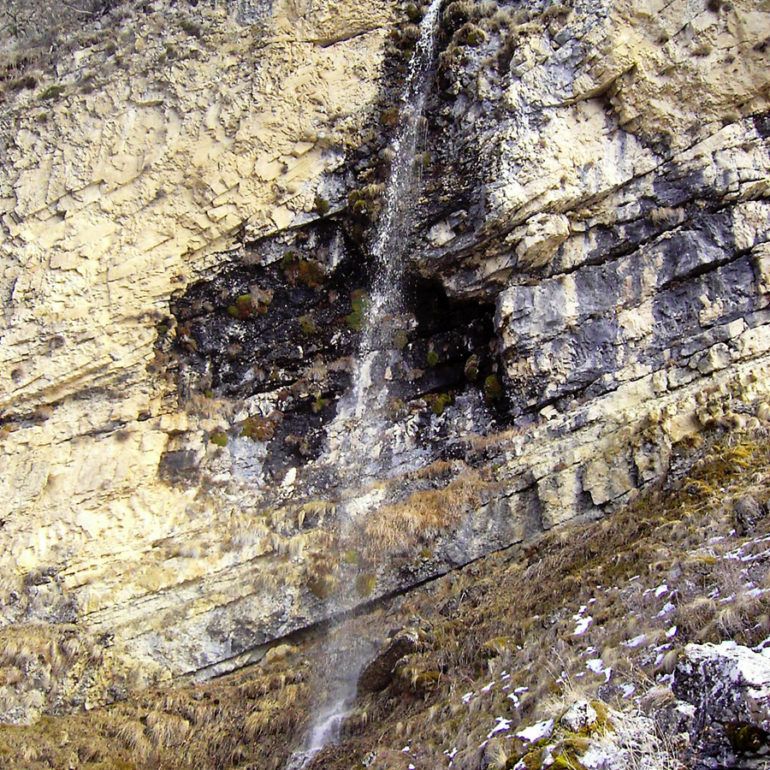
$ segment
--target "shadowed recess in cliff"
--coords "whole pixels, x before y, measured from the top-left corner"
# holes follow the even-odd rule
[[[264,450],[264,468],[270,479],[280,482],[291,468],[305,467],[317,460],[323,465],[337,464],[333,457],[325,461],[326,433],[351,382],[350,363],[362,325],[362,299],[370,283],[366,263],[357,246],[346,239],[338,219],[325,219],[288,233],[249,244],[240,258],[210,280],[198,282],[172,303],[172,317],[160,324],[155,366],[176,374],[180,396],[189,404],[229,402],[255,411],[247,420],[237,420],[227,433],[233,439],[244,435]],[[445,457],[456,421],[471,412],[481,432],[504,401],[487,392],[497,364],[491,303],[450,299],[440,282],[409,273],[402,280],[403,323],[389,331],[393,357],[383,413],[389,429],[398,434],[410,426],[419,431],[414,438],[427,457]],[[188,484],[200,475],[196,453],[177,447],[165,453],[160,472],[167,481]],[[398,447],[382,430],[382,463],[393,471],[398,465]],[[329,486],[319,473],[318,486]]]

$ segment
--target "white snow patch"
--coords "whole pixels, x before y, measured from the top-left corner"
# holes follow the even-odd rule
[[[667,602],[661,610],[657,615],[657,617],[663,617],[668,614],[672,612],[676,609],[676,606],[670,602]]]
[[[509,730],[511,725],[511,720],[506,719],[502,717],[496,717],[496,721],[497,723],[489,733],[488,732],[487,739],[491,738],[495,734],[499,732],[505,732]]]
[[[587,661],[586,666],[591,672],[598,674],[602,673],[604,670],[604,664],[600,658],[594,658]]]
[[[605,674],[605,683],[609,681],[612,673],[612,668],[610,667],[605,668],[601,658],[595,658],[588,660],[585,666],[595,674]]]
[[[473,697],[474,693],[473,691],[465,693],[462,697],[462,702],[465,704],[469,703],[469,702]]]
[[[580,617],[573,632],[573,635],[578,636],[584,634],[594,619],[590,616],[585,617]]]
[[[554,719],[549,719],[535,724],[516,733],[515,736],[526,742],[535,742],[550,736],[553,731],[554,723]]]
[[[659,598],[668,593],[669,592],[669,588],[667,584],[662,584],[655,589],[655,598]]]
[[[645,642],[647,638],[645,634],[641,634],[633,638],[622,643],[622,645],[628,648],[635,648],[641,646]]]
[[[581,764],[587,768],[607,768],[617,766],[612,763],[616,762],[619,758],[615,752],[611,754],[599,745],[591,744],[580,758]]]

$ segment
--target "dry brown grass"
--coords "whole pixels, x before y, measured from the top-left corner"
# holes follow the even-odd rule
[[[672,672],[684,643],[732,638],[753,645],[768,634],[769,599],[746,588],[750,577],[763,588],[768,576],[766,563],[749,576],[728,555],[741,541],[728,535],[732,527],[732,500],[749,492],[764,500],[769,492],[770,450],[764,437],[734,434],[707,442],[689,476],[675,488],[643,496],[625,510],[594,524],[551,532],[527,547],[497,555],[457,572],[406,598],[401,609],[404,617],[418,617],[430,631],[430,649],[401,662],[397,679],[383,697],[370,699],[364,706],[376,715],[376,733],[369,727],[352,736],[341,749],[320,758],[315,768],[342,770],[376,744],[382,750],[372,767],[387,768],[391,751],[406,743],[420,748],[409,757],[418,766],[444,766],[443,751],[457,747],[455,767],[468,768],[502,761],[496,750],[482,759],[479,749],[496,714],[527,722],[547,716],[577,682],[586,693],[619,699],[618,690],[605,687],[604,676],[585,669],[588,656],[613,669],[615,679],[648,690],[659,676]],[[527,687],[516,709],[498,688],[483,693],[483,685],[500,677],[506,670],[513,685]],[[574,635],[579,607],[586,605],[593,621],[582,636]],[[466,705],[459,696],[473,690],[474,698]],[[662,605],[669,600],[674,608],[659,617]],[[636,636],[645,640],[637,646],[627,646]],[[666,583],[668,590],[657,597],[656,590]],[[675,624],[678,628],[673,637],[667,635]]]
[[[216,683],[167,691],[152,690],[134,695],[127,701],[110,707],[60,718],[46,717],[28,727],[0,727],[0,767],[34,770],[72,767],[93,770],[128,770],[232,767],[248,760],[267,770],[281,767],[290,749],[285,736],[293,734],[308,713],[307,662],[286,649],[286,654],[265,667],[257,666]]]
[[[413,551],[443,533],[447,533],[474,509],[480,507],[497,486],[480,472],[473,469],[467,469],[442,488],[414,491],[405,500],[379,508],[368,517],[362,530],[356,534],[361,548],[367,559],[375,561],[387,554],[396,554]]]

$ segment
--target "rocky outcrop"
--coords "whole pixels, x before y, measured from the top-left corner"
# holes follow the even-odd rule
[[[739,535],[745,535],[754,532],[757,526],[768,513],[768,506],[767,501],[764,505],[758,502],[753,496],[748,495],[736,501],[734,508],[736,531]]]
[[[530,418],[539,423],[516,441],[519,456],[532,437],[542,456],[529,467],[535,479],[538,510],[544,526],[600,509],[664,473],[670,445],[704,424],[750,419],[725,413],[716,392],[753,393],[767,364],[767,137],[761,61],[768,19],[751,5],[652,3],[643,9],[623,3],[592,4],[590,10],[576,5],[489,15],[487,6],[445,17],[446,48],[440,64],[441,99],[434,104],[436,157],[418,250],[422,271],[439,273],[450,295],[494,299],[496,339],[508,404],[522,425]],[[448,167],[462,153],[471,183],[459,184]],[[479,30],[473,47],[463,43],[470,23]],[[522,466],[506,454],[507,469]],[[746,87],[744,96],[733,102],[736,91]]]
[[[403,658],[418,651],[421,646],[420,637],[417,631],[407,629],[398,632],[366,667],[361,673],[358,684],[359,690],[363,692],[377,692],[386,688],[392,680],[397,663]]]
[[[96,636],[113,633],[144,657],[128,637],[153,628],[142,647],[181,643],[174,621],[161,615],[185,604],[175,597],[160,614],[156,599],[192,588],[204,575],[220,583],[238,551],[253,571],[252,578],[202,592],[206,608],[188,605],[181,615],[198,617],[247,594],[262,570],[257,564],[266,546],[249,524],[248,546],[232,527],[240,505],[224,510],[164,481],[162,457],[174,448],[175,437],[190,432],[202,439],[219,427],[222,404],[179,402],[176,382],[156,347],[175,292],[231,262],[243,242],[318,218],[316,199],[336,200],[342,195],[336,174],[350,146],[358,146],[379,96],[385,37],[394,16],[391,3],[324,3],[322,8],[294,2],[238,4],[263,11],[245,24],[221,4],[182,11],[160,2],[125,11],[118,35],[111,16],[75,37],[74,53],[40,76],[40,88],[19,92],[4,106],[0,126],[4,162],[0,183],[3,318],[0,379],[3,578],[6,622],[58,622],[62,613],[85,624]],[[24,576],[41,568],[57,576],[46,606],[33,611]],[[124,614],[118,632],[113,611],[127,603],[135,608]],[[231,641],[240,634],[228,625],[222,636]],[[200,660],[175,671],[198,669]],[[212,615],[203,626],[218,624]]]
[[[753,3],[576,2],[559,6],[453,3],[443,11],[437,79],[427,114],[428,145],[420,150],[425,189],[419,205],[404,317],[393,343],[399,363],[383,374],[398,386],[378,456],[385,474],[350,486],[337,465],[351,362],[370,277],[364,235],[377,210],[398,57],[408,56],[410,33],[397,2],[254,3],[262,12],[239,20],[222,9],[201,8],[171,28],[161,1],[130,17],[114,44],[98,34],[57,68],[57,92],[21,91],[4,108],[0,132],[6,161],[0,182],[3,307],[0,474],[5,505],[0,533],[7,624],[47,624],[56,632],[75,622],[103,651],[89,698],[114,698],[141,677],[209,676],[258,657],[264,644],[346,607],[410,585],[571,519],[599,516],[665,476],[672,446],[707,427],[765,421],[770,371],[767,41],[770,14]],[[351,548],[337,553],[337,511],[365,511]],[[47,707],[37,698],[27,713]]]
[[[770,754],[770,662],[766,654],[755,652],[734,642],[723,642],[717,645],[688,644],[674,674],[673,690],[678,697],[696,708],[689,725],[691,740],[691,760],[695,768],[757,768],[766,767]]]

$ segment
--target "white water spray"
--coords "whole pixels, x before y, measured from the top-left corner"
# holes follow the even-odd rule
[[[383,411],[388,395],[384,373],[397,357],[391,341],[395,328],[394,321],[401,309],[405,250],[412,223],[412,215],[419,190],[419,179],[415,169],[415,158],[424,108],[432,75],[435,56],[437,24],[442,0],[433,0],[420,25],[419,39],[412,58],[401,99],[399,124],[392,147],[393,158],[380,217],[370,248],[375,275],[363,323],[359,352],[354,367],[352,392],[340,407],[336,430],[342,438],[337,470],[352,469],[360,475],[377,460],[376,446],[383,429]],[[333,638],[327,649],[328,657],[339,660],[340,666],[333,666],[335,677],[330,683],[326,703],[312,724],[304,749],[291,757],[286,770],[303,770],[324,747],[337,741],[344,721],[355,698],[359,675],[367,660],[367,650],[359,648],[351,652],[344,639]],[[342,510],[340,540],[355,518],[354,510]]]

